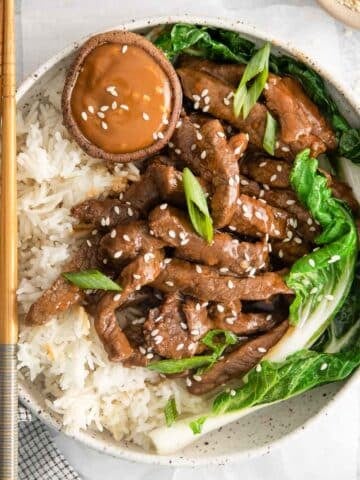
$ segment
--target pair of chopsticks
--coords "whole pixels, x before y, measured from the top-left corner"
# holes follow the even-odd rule
[[[16,307],[17,267],[17,206],[16,183],[16,111],[15,90],[16,86],[15,67],[15,21],[14,0],[0,0],[0,90],[1,142],[1,181],[0,204],[0,480],[16,480],[17,476],[18,443],[17,420],[17,410],[18,406],[17,387],[16,348],[18,334],[18,323]]]

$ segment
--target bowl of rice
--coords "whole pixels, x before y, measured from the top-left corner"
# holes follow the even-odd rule
[[[359,372],[346,382],[326,385],[279,404],[269,406],[200,438],[196,443],[172,455],[157,455],[152,449],[148,433],[164,422],[164,408],[169,398],[175,398],[180,413],[196,415],[204,409],[204,399],[190,394],[173,378],[160,383],[153,381],[157,373],[144,368],[125,368],[120,364],[110,362],[97,336],[91,319],[82,307],[76,306],[43,326],[31,327],[21,324],[18,357],[20,400],[46,424],[99,451],[128,460],[158,464],[186,465],[221,464],[265,454],[272,448],[281,445],[330,407],[339,396],[359,379]],[[78,235],[70,211],[73,205],[104,192],[122,192],[129,182],[138,181],[140,173],[136,165],[129,163],[116,165],[110,174],[105,162],[90,157],[71,139],[63,123],[61,108],[61,96],[66,70],[80,44],[76,43],[62,51],[43,65],[20,86],[17,93],[18,111],[17,131],[18,137],[19,286],[18,290],[19,312],[22,319],[31,305],[59,274],[64,263],[69,258]],[[269,38],[255,28],[240,22],[225,21],[219,18],[161,17],[135,21],[115,27],[145,34],[155,27],[168,23],[183,22],[224,28],[238,32],[254,41],[270,40],[276,51],[290,54],[316,69],[318,68],[292,47],[281,45],[273,38]],[[334,83],[329,75],[321,71],[329,90],[346,118],[352,122],[359,121],[353,101]]]

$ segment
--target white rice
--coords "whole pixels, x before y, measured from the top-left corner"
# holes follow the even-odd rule
[[[124,368],[121,364],[110,362],[94,330],[92,320],[81,307],[75,307],[44,325],[37,327],[21,326],[18,360],[21,371],[43,391],[49,409],[61,416],[65,429],[73,434],[82,429],[108,430],[116,440],[130,440],[146,448],[148,444],[146,433],[155,427],[164,424],[163,409],[168,399],[174,395],[179,413],[195,413],[203,409],[204,400],[188,394],[181,380],[161,380],[158,375],[144,368]],[[138,169],[132,164],[117,166],[114,173],[109,173],[104,162],[89,157],[71,140],[62,122],[59,92],[62,88],[63,76],[59,75],[51,83],[43,94],[43,101],[34,103],[26,115],[18,114],[18,138],[19,144],[18,165],[19,265],[20,282],[18,290],[19,310],[22,318],[31,305],[61,272],[63,264],[69,257],[76,240],[73,229],[74,221],[70,214],[70,209],[74,204],[109,191],[122,191],[129,181],[136,181],[139,177]]]

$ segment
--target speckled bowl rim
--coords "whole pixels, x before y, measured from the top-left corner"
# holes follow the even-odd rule
[[[36,396],[31,390],[31,383],[19,377],[19,399],[42,421],[48,426],[80,442],[89,447],[108,455],[130,461],[159,465],[186,466],[196,466],[213,464],[222,465],[231,462],[237,462],[264,455],[269,453],[269,445],[264,445],[237,452],[215,456],[210,453],[206,456],[198,458],[187,458],[178,454],[170,455],[160,455],[150,452],[129,450],[125,442],[121,442],[117,445],[108,445],[104,439],[97,439],[89,432],[80,432],[75,435],[69,435],[64,431],[60,422],[50,414],[50,410],[42,410]],[[253,25],[241,20],[233,21],[219,17],[195,16],[186,15],[162,16],[155,16],[131,20],[105,30],[125,29],[135,31],[163,24],[168,24],[180,22],[211,26],[223,28],[254,37],[260,40],[271,41],[273,45],[284,50],[313,68],[332,85],[347,105],[357,113],[357,119],[360,123],[359,108],[356,102],[333,77],[326,69],[320,68],[315,62],[298,50],[289,42],[282,42]],[[360,368],[351,378],[344,382],[341,388],[332,399],[314,415],[301,425],[271,443],[271,448],[283,446],[289,440],[305,430],[321,416],[325,415],[333,408],[335,401],[340,398],[351,388],[360,383]],[[84,42],[91,36],[99,32],[95,32],[68,46],[39,67],[35,72],[24,80],[17,90],[17,101],[21,100],[39,79],[61,61],[66,59]]]

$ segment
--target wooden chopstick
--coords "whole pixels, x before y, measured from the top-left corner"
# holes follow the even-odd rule
[[[3,22],[2,49],[2,70],[1,80],[2,94],[1,111],[2,123],[1,184],[0,211],[0,480],[15,480],[17,476],[18,433],[17,428],[17,408],[18,404],[17,393],[16,347],[18,335],[18,324],[16,304],[17,272],[17,205],[16,182],[16,114],[15,87],[16,83],[15,72],[15,21],[14,0],[1,0],[1,6]]]

